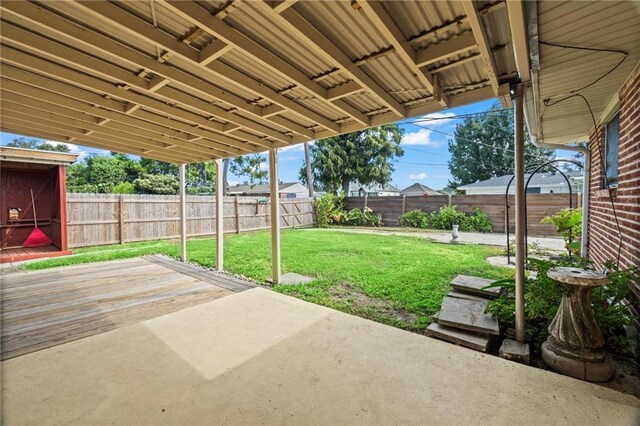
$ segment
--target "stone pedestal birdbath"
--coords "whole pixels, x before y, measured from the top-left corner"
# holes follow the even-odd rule
[[[611,379],[613,372],[611,359],[602,348],[605,342],[604,337],[596,322],[590,305],[589,296],[592,289],[597,287],[606,285],[607,279],[604,274],[582,269],[569,267],[558,267],[548,270],[548,276],[559,283],[564,289],[564,294],[558,312],[549,327],[550,335],[542,346],[542,357],[546,364],[560,373],[580,379],[593,382],[602,382]]]

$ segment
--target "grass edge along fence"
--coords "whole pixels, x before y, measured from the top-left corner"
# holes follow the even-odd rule
[[[440,207],[454,205],[461,211],[471,214],[475,207],[486,214],[493,226],[492,232],[506,232],[505,209],[505,194],[497,195],[465,195],[401,196],[379,197],[345,197],[345,209],[350,210],[355,208],[362,209],[366,206],[376,214],[381,214],[384,226],[398,226],[399,217],[403,214],[412,210],[420,209],[426,213],[437,212]],[[569,194],[527,194],[527,223],[529,236],[560,236],[553,225],[539,223],[546,217],[556,214],[561,210],[569,207]],[[509,211],[510,232],[515,232],[515,201],[514,196],[510,194]],[[573,194],[573,207],[580,206],[581,194]]]
[[[69,247],[74,248],[162,239],[178,238],[180,234],[180,198],[176,195],[99,194],[75,193],[67,193],[68,234]],[[224,233],[236,233],[268,229],[271,227],[270,202],[267,197],[224,197]],[[215,198],[211,196],[190,196],[186,198],[187,210],[187,236],[198,237],[215,235]],[[306,198],[298,199],[280,199],[280,223],[282,228],[308,227],[315,225],[315,215],[313,207],[313,199]]]

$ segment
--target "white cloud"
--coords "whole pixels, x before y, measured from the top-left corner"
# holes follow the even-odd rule
[[[78,156],[78,161],[82,161],[85,157],[89,155],[89,152],[81,150],[79,146],[75,144],[55,141],[49,140],[45,141],[51,145],[58,146],[64,145],[69,148],[69,152],[73,154],[77,154]]]
[[[279,149],[279,152],[294,151],[303,151],[304,149],[304,145],[303,143],[299,143],[294,145],[289,145]],[[312,144],[316,141],[311,141],[310,140],[309,145],[314,145]]]
[[[402,139],[401,144],[408,145],[419,145],[432,146],[437,147],[441,143],[431,140],[431,136],[432,132],[427,129],[421,129],[415,132],[405,133]]]
[[[268,163],[265,161],[264,161],[260,163],[259,168],[261,170],[268,170]]]
[[[423,180],[427,178],[428,176],[429,175],[425,172],[421,172],[421,173],[414,174],[410,174],[408,177],[408,179],[413,180]]]
[[[438,113],[434,113],[423,116],[418,118],[418,121],[420,121],[424,124],[428,124],[432,126],[441,126],[450,123],[454,121],[454,119],[449,117],[454,117],[457,115],[452,112],[440,112]]]
[[[301,158],[297,156],[293,155],[283,155],[285,156],[281,156],[277,159],[280,161],[297,161],[301,160]]]

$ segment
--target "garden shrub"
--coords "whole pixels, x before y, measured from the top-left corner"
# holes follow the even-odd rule
[[[366,208],[363,210],[356,208],[346,213],[344,225],[357,226],[373,226],[377,227],[382,225],[382,221],[381,216],[373,213],[370,209]]]
[[[456,206],[443,206],[436,212],[432,212],[429,217],[429,227],[434,229],[451,230],[453,225],[462,225],[465,219],[465,213],[458,210]]]
[[[404,227],[425,228],[429,227],[429,217],[426,213],[419,209],[418,209],[407,212],[400,216],[399,221],[399,225]]]
[[[344,195],[337,196],[333,194],[326,194],[325,196],[315,199],[314,206],[316,213],[316,221],[318,227],[326,227],[332,225],[361,226],[382,226],[382,217],[378,214],[374,214],[370,209],[366,208],[363,210],[357,208],[350,211],[345,210]]]
[[[578,255],[580,254],[580,242],[582,227],[582,212],[581,208],[566,208],[554,215],[548,216],[542,219],[540,223],[555,225],[557,230],[562,236],[565,241],[565,246],[569,254]]]
[[[486,214],[477,208],[474,208],[471,214],[465,216],[465,217],[460,225],[461,225],[460,229],[464,231],[481,232],[492,232],[492,224],[488,218]]]
[[[492,224],[485,213],[476,208],[469,214],[459,211],[455,205],[453,206],[442,206],[438,211],[427,214],[419,209],[410,211],[402,215],[399,219],[399,225],[403,226],[419,228],[429,228],[447,230],[451,230],[454,224],[459,225],[459,229],[463,231],[482,232],[492,232]]]
[[[548,327],[555,316],[562,298],[563,290],[556,282],[547,276],[548,269],[558,266],[573,266],[583,268],[592,266],[587,259],[563,256],[560,260],[553,261],[528,258],[529,267],[537,273],[536,279],[527,281],[525,288],[525,337],[537,351],[548,335]],[[608,285],[594,289],[591,293],[591,303],[596,320],[605,337],[607,350],[623,354],[629,351],[629,343],[624,335],[623,327],[632,323],[631,313],[619,302],[629,294],[631,283],[640,280],[640,270],[637,266],[624,270],[618,268],[612,261],[605,264],[609,270]],[[514,296],[515,282],[511,279],[497,282],[508,291],[501,297],[490,302],[486,310],[499,320],[501,328],[515,328],[515,301]]]
[[[344,213],[344,196],[337,196],[333,194],[327,194],[322,197],[314,199],[314,206],[316,214],[317,227],[324,227],[340,222]]]

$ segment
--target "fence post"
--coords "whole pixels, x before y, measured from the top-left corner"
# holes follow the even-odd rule
[[[364,200],[364,204],[363,211],[367,209],[368,197],[368,193],[365,193]]]
[[[119,238],[120,244],[124,244],[124,216],[123,218],[124,210],[124,201],[123,199],[124,195],[120,193],[119,198]]]
[[[403,216],[406,212],[406,194],[402,196],[402,214]]]
[[[450,194],[448,194],[448,206],[450,207],[452,204],[452,195]]]
[[[240,234],[239,233],[241,232],[240,221],[239,203],[239,199],[237,195],[235,197],[235,206],[236,226],[236,233]]]

